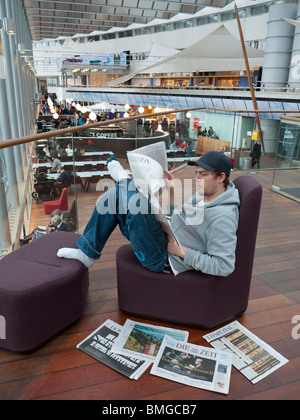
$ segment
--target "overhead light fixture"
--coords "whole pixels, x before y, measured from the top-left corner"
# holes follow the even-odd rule
[[[15,35],[15,26],[14,22],[11,18],[7,18],[5,17],[1,20],[0,21],[0,28],[5,30],[4,31],[9,35]]]
[[[186,113],[186,118],[191,118],[191,113],[189,112]]]
[[[92,111],[93,112],[90,112],[89,116],[90,120],[95,121],[97,117],[96,113]]]
[[[144,109],[141,105],[138,109],[139,114],[140,113],[143,113],[144,111]]]
[[[161,109],[157,106],[154,110],[155,113],[161,112]]]

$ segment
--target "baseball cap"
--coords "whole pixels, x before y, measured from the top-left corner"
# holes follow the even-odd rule
[[[228,176],[230,176],[230,171],[233,167],[233,165],[231,161],[224,153],[215,151],[210,151],[201,156],[199,160],[193,161],[188,162],[189,165],[195,166],[199,166],[207,170],[213,171],[217,170],[223,172]]]

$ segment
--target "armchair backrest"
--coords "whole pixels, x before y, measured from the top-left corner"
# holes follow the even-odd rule
[[[61,194],[61,195],[59,199],[59,208],[61,208],[61,210],[68,210],[68,201],[67,192],[67,188],[63,188]]]
[[[237,234],[236,262],[235,271],[242,273],[242,276],[248,277],[252,275],[252,269],[255,250],[257,232],[259,220],[259,216],[262,196],[262,187],[252,176],[240,176],[233,181],[239,192],[240,199],[239,214],[239,224]]]

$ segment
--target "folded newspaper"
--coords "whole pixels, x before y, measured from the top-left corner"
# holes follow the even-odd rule
[[[261,380],[288,362],[288,360],[282,356],[271,347],[249,331],[237,321],[235,321],[203,337],[207,341],[216,349],[232,352],[233,356],[232,364],[248,379],[254,384]]]
[[[114,342],[120,333],[122,328],[120,325],[109,319],[108,319],[99,327],[81,342],[76,347],[99,361],[129,378],[137,380],[145,371],[151,363],[143,360],[138,357],[130,357],[117,354],[111,351]]]
[[[164,170],[168,171],[168,166],[165,142],[159,142],[150,145],[144,146],[129,152],[127,152],[127,156],[134,181],[137,188],[148,197],[148,193],[156,195],[160,188],[165,188],[164,174]]]
[[[135,185],[135,186],[146,198],[151,200],[151,210],[161,224],[164,231],[175,239],[178,244],[179,243],[171,228],[169,218],[164,213],[160,205],[158,198],[158,193],[164,190],[166,186],[164,170],[168,171],[168,166],[165,142],[159,142],[153,144],[141,147],[127,153],[128,160]]]
[[[217,350],[188,343],[179,342],[168,336],[165,336],[150,373],[161,377],[191,386],[221,393],[228,394],[231,374],[232,355],[228,352],[224,352]]]
[[[143,323],[127,319],[118,338],[115,342],[112,348],[112,351],[127,356],[136,357],[153,362],[157,356],[160,346],[166,334],[181,342],[186,342],[188,338],[188,332],[186,331],[148,324]]]

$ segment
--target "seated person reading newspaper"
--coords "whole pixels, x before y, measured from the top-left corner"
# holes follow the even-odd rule
[[[233,272],[235,264],[236,234],[238,223],[239,194],[233,183],[229,181],[230,172],[232,165],[229,158],[220,152],[208,152],[197,160],[188,163],[195,166],[195,179],[203,188],[183,204],[182,210],[172,207],[172,200],[175,194],[174,186],[175,178],[166,171],[167,166],[166,153],[159,149],[157,144],[146,147],[127,153],[133,177],[133,181],[114,156],[110,157],[107,165],[111,175],[117,183],[115,187],[111,188],[104,193],[98,202],[84,232],[77,241],[79,249],[61,248],[56,255],[60,257],[77,259],[90,268],[100,256],[103,248],[113,230],[118,224],[122,233],[130,242],[136,256],[143,266],[154,272],[163,272],[169,265],[174,275],[190,270],[199,270],[206,274],[226,276]],[[160,210],[155,197],[163,182],[168,188],[172,212],[170,220],[170,228],[165,222],[165,217]],[[150,179],[155,171],[151,154],[154,156],[160,167],[162,178]],[[148,176],[151,181],[150,194],[137,184]]]

